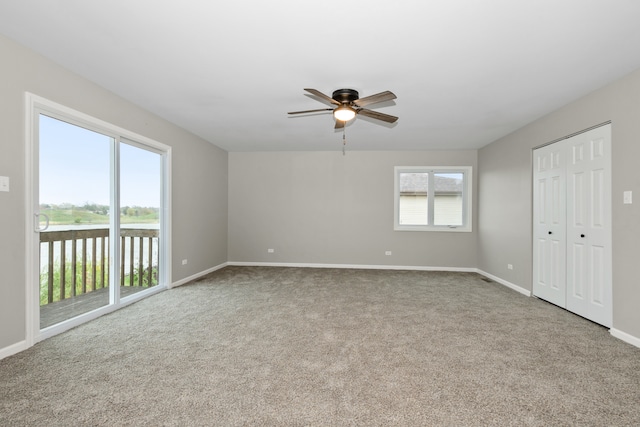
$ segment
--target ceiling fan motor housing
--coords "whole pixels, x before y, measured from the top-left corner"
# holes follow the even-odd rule
[[[339,102],[343,104],[348,104],[359,99],[359,94],[356,90],[350,89],[338,89],[332,93],[332,99]]]

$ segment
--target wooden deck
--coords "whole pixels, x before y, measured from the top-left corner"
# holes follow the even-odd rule
[[[97,290],[60,301],[47,304],[40,307],[40,328],[42,329],[91,311],[109,304],[109,300],[108,287]],[[129,286],[120,286],[120,293],[121,299],[134,294],[151,288],[148,287]]]

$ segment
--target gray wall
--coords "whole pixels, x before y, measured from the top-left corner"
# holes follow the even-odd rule
[[[640,338],[640,280],[637,268],[640,257],[640,170],[637,163],[640,156],[640,70],[616,82],[574,102],[479,150],[479,214],[478,265],[480,269],[527,289],[532,290],[532,148],[610,120],[612,124],[613,275],[613,328]],[[635,204],[622,205],[623,190],[634,190]],[[506,269],[507,262],[514,265],[513,272]]]
[[[476,226],[473,232],[413,232],[393,230],[394,166],[430,166],[434,165],[473,166],[475,175],[478,153],[474,151],[397,152],[347,152],[345,157],[340,152],[258,152],[229,154],[229,262],[313,263],[328,264],[413,266],[476,268]],[[276,249],[274,254],[267,253],[268,248]],[[384,255],[387,250],[392,251],[392,256]],[[476,210],[474,198],[474,224]]]
[[[25,340],[25,176],[24,95],[27,91],[171,146],[173,150],[173,219],[172,266],[174,282],[227,262],[227,153],[207,142],[135,106],[0,35],[0,55],[3,64],[0,68],[0,176],[10,176],[11,192],[0,192],[0,349]],[[189,263],[182,267],[180,260],[188,257]]]

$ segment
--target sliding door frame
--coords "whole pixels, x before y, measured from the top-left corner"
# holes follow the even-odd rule
[[[127,130],[31,93],[26,92],[25,97],[25,262],[26,343],[28,348],[40,341],[137,301],[145,297],[169,288],[171,284],[171,147],[154,140]],[[110,220],[111,233],[119,229],[119,148],[121,143],[134,143],[138,146],[161,155],[161,175],[160,230],[161,242],[160,246],[159,281],[158,285],[144,292],[129,297],[123,302],[119,295],[119,289],[114,285],[110,291],[110,304],[45,329],[40,330],[39,289],[39,264],[38,260],[40,247],[39,233],[34,230],[38,225],[36,219],[36,207],[39,200],[39,131],[38,126],[40,113],[114,138],[110,158],[112,175],[111,194],[112,214]],[[111,267],[110,284],[113,277],[119,277],[119,244],[113,244],[109,255]]]

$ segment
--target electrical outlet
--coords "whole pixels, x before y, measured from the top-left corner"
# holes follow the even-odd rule
[[[270,248],[266,251],[269,253],[275,253],[275,249],[271,248]]]
[[[509,270],[513,270],[513,265],[511,264],[507,264],[507,269]]]
[[[387,256],[391,256],[392,255],[392,251],[385,251],[385,255]]]
[[[7,192],[11,191],[10,190],[10,181],[9,177],[5,176],[0,176],[0,191]]]
[[[182,265],[187,265],[188,263],[188,259],[183,259],[182,261]]]

